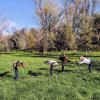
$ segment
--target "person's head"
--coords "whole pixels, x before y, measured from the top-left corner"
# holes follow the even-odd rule
[[[83,56],[81,56],[80,59],[82,61],[86,58]]]
[[[83,59],[87,58],[89,57],[87,55],[83,55],[79,58],[85,60]]]

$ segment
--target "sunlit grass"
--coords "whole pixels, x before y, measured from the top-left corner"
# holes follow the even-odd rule
[[[85,65],[77,65],[76,62],[77,61],[79,60],[79,56],[86,53],[80,52],[76,53],[76,54],[73,52],[66,52],[69,58],[72,62],[65,66],[65,72],[61,72],[61,65],[58,66],[53,72],[53,76],[50,76],[49,73],[49,66],[43,63],[47,59],[52,59],[58,61],[59,53],[60,52],[45,53],[45,56],[43,57],[39,57],[37,54],[39,53],[20,52],[14,52],[16,53],[8,54],[0,54],[0,100],[100,100],[100,70],[96,70],[96,68],[93,69],[91,74],[88,73],[87,66]],[[19,79],[20,80],[16,81],[13,79],[14,75],[14,71],[12,67],[12,63],[17,60],[23,60],[21,61],[25,62],[26,66],[24,69],[20,68],[19,69]],[[88,55],[93,59],[100,61],[100,52],[89,52]],[[8,75],[2,76],[2,73],[7,72],[5,71],[9,71]],[[31,70],[33,72],[33,76],[27,73]]]

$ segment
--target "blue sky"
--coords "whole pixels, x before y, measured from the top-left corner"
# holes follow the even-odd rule
[[[34,18],[34,7],[33,0],[0,0],[0,14],[6,18],[14,24],[19,28],[26,27],[33,27],[31,26],[36,27],[35,23],[36,25]]]
[[[35,15],[34,12],[34,7],[33,0],[0,0],[0,14],[6,18],[10,21],[12,21],[10,22],[18,28],[28,27],[27,28],[33,27],[37,27],[37,23],[36,23],[34,15]],[[100,10],[98,7],[97,11],[100,12]],[[62,0],[58,0],[60,1]]]

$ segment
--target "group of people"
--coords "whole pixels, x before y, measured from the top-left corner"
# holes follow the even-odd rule
[[[94,61],[91,60],[91,59],[84,56],[81,56],[80,59],[81,60],[77,63],[81,64],[85,64],[84,63],[88,65],[89,74],[90,72],[91,74],[91,70],[93,66]],[[20,67],[20,66],[24,68],[25,67],[25,63],[24,65],[23,61],[17,61],[13,63],[13,68],[15,72],[15,80],[18,80],[18,67]],[[50,65],[50,75],[52,75],[53,67],[59,65],[58,62],[57,62],[53,60],[48,60],[44,62]],[[64,67],[65,63],[71,62],[66,55],[63,55],[59,57],[60,62],[61,60],[62,66],[62,71],[64,71]]]
[[[81,56],[80,59],[80,61],[76,63],[81,64],[87,64],[88,66],[89,73],[91,73],[92,68],[94,63],[96,62],[87,57],[83,56]],[[59,57],[60,62],[61,60],[62,66],[62,73],[64,71],[64,67],[65,63],[71,62],[65,54]],[[51,60],[48,60],[44,62],[50,65],[50,75],[52,75],[53,67],[59,65],[56,61]]]

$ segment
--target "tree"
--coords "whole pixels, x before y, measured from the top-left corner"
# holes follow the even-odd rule
[[[0,36],[0,50],[9,52],[10,49],[8,41],[10,36],[6,36],[2,34]]]
[[[92,21],[93,17],[91,16],[93,15],[95,11],[96,5],[97,0],[64,0],[64,6],[63,4],[64,9],[63,11],[64,13],[64,17],[66,18],[63,18],[65,21],[66,30],[65,31],[68,40],[66,41],[69,41],[69,45],[71,49],[77,48],[77,37],[84,36],[86,35],[87,37],[86,36],[87,45],[89,46],[91,45],[91,41],[90,41],[93,34],[92,29],[92,23],[93,25]],[[81,34],[85,34],[85,35],[81,35]]]
[[[64,23],[63,22],[64,25],[62,26],[65,26],[64,29],[65,27],[64,31],[66,35],[66,40],[68,45],[68,49],[69,47],[71,51],[72,50],[76,48],[77,48],[76,34],[75,33],[73,30],[73,23],[74,13],[75,9],[73,8],[75,8],[73,4],[74,1],[72,0],[73,1],[68,0],[64,0],[63,9],[62,13],[63,11],[62,18],[62,19]]]
[[[80,37],[82,38],[83,36],[85,44],[82,45],[84,46],[85,45],[86,46],[85,49],[86,47],[85,51],[89,50],[93,48],[92,41],[93,33],[94,35],[93,28],[93,16],[95,11],[96,5],[97,0],[86,0],[88,1],[84,0],[83,5],[83,7],[81,8],[81,12],[80,16],[81,14],[80,19],[80,27],[81,33]]]
[[[93,47],[94,45],[96,50],[100,50],[100,15],[99,14],[95,14],[93,17],[93,31],[94,33],[92,39],[92,41]]]
[[[24,28],[20,30],[16,30],[9,40],[10,47],[13,49],[26,50],[33,50],[35,46],[35,38],[36,30],[34,29],[26,29]]]
[[[69,49],[68,42],[66,40],[66,33],[62,30],[64,29],[59,29],[61,28],[57,29],[57,31],[55,37],[55,44],[56,50],[61,51],[62,50],[66,50],[67,49],[68,50]]]
[[[35,36],[33,35],[35,35],[34,31],[33,33],[31,29],[30,31],[26,33],[27,39],[27,49],[32,50],[35,48]]]
[[[9,40],[10,49],[13,50],[20,49],[19,44],[19,38],[20,40],[18,31],[19,30],[15,31],[12,35]]]
[[[54,1],[44,0],[36,0],[35,4],[36,2],[36,13],[39,19],[40,23],[40,28],[41,32],[40,30],[41,34],[41,51],[43,56],[43,52],[46,51],[51,48],[52,45],[50,44],[54,43],[52,41],[54,35],[52,34],[54,34],[54,30],[58,22],[58,10],[59,8],[52,2]]]

